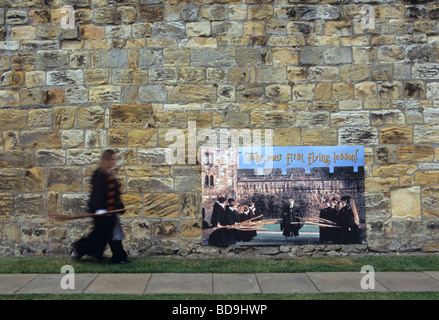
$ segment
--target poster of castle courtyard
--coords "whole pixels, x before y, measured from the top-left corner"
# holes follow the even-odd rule
[[[234,245],[292,245],[315,244],[366,244],[364,185],[364,146],[323,146],[319,147],[289,146],[282,147],[203,148],[201,152],[202,162],[202,191],[203,245],[226,247]]]

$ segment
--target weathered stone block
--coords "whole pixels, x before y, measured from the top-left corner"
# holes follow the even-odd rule
[[[78,111],[78,123],[79,127],[84,128],[104,128],[104,124],[105,110],[98,106],[94,106],[92,107],[84,108],[80,108]]]
[[[294,126],[296,122],[296,118],[295,114],[291,112],[279,111],[269,111],[267,112],[252,112],[251,117],[251,126],[258,128],[283,128],[290,127]]]
[[[200,49],[194,48],[196,49],[191,49],[191,66],[208,67],[230,67],[236,65],[235,56],[235,49],[229,48],[208,48]]]
[[[389,165],[385,165],[375,166],[372,171],[373,176],[382,177],[389,177],[394,176],[396,177],[406,175],[410,175],[412,174],[418,169],[417,165],[411,164],[391,164]]]
[[[398,125],[405,124],[405,119],[404,115],[401,111],[397,110],[374,110],[370,112],[371,121],[372,125],[376,126],[387,125]]]
[[[303,145],[308,146],[326,146],[337,145],[337,128],[302,128],[301,136],[303,143]]]
[[[188,221],[182,221],[181,224],[181,238],[186,239],[201,239],[202,231],[201,224],[199,220],[190,220]]]
[[[413,162],[424,161],[428,162],[433,161],[434,157],[434,150],[432,146],[428,145],[407,145],[403,146],[398,146],[398,160],[404,162]]]
[[[40,70],[50,70],[54,69],[58,70],[63,69],[67,69],[69,66],[69,55],[67,51],[61,50],[50,50],[48,51],[38,51],[36,56],[37,58],[37,68]]]
[[[7,219],[12,217],[13,215],[13,195],[9,193],[0,193],[0,219],[4,219],[5,218]]]
[[[28,151],[20,151],[16,150],[18,151],[0,151],[0,163],[1,167],[29,167],[33,166],[34,162],[33,153]]]
[[[62,104],[64,101],[65,97],[65,93],[63,89],[61,88],[52,88],[50,89],[43,89],[42,94],[42,98],[43,102],[45,105],[49,105]]]
[[[331,113],[331,127],[346,126],[356,126],[361,127],[370,125],[369,115],[369,111],[343,111],[339,112]]]
[[[216,102],[217,90],[215,86],[211,85],[177,85],[179,86],[169,87],[168,90],[168,101],[172,103],[201,103],[205,102],[207,103],[212,102],[210,103]]]
[[[439,208],[437,204],[439,203],[439,188],[436,186],[429,186],[431,187],[422,188],[422,192],[421,194],[422,198],[423,212],[424,217],[436,218],[439,217]]]
[[[421,217],[421,206],[420,187],[415,186],[408,188],[402,188],[391,191],[391,208],[393,217],[409,217],[407,216],[416,217]]]
[[[91,87],[89,91],[89,102],[93,103],[114,102],[119,102],[121,94],[121,87],[108,85],[109,86],[105,86]]]
[[[151,218],[174,218],[178,217],[178,194],[164,194],[160,193],[158,194],[145,194],[144,199],[145,205],[144,203],[145,216]]]
[[[375,82],[363,82],[355,84],[354,93],[356,98],[359,99],[365,99],[376,98],[377,94],[377,86]]]
[[[0,189],[1,191],[16,192],[24,191],[25,179],[25,170],[23,169],[9,168],[5,169],[0,169]]]
[[[44,208],[45,199],[43,194],[23,193],[15,197],[14,202],[14,212],[15,212],[14,216],[19,219],[31,219],[40,218],[38,219],[44,218],[46,214]]]
[[[22,131],[19,138],[20,144],[22,148],[30,149],[43,148],[61,148],[60,137],[60,131],[56,130],[33,130],[31,131]]]
[[[155,147],[157,143],[157,129],[132,129],[128,131],[128,145],[131,147]]]
[[[82,166],[85,165],[89,166],[91,165],[95,165],[99,164],[101,154],[101,150],[91,149],[71,149],[67,151],[67,164],[70,165]]]
[[[427,125],[415,125],[414,128],[413,139],[414,143],[424,144],[425,143],[437,143],[437,142],[439,138],[439,126]]]
[[[47,190],[52,191],[60,191],[58,192],[66,191],[77,192],[82,190],[82,173],[80,168],[70,167],[50,167],[48,171],[47,180]]]
[[[356,127],[341,127],[338,131],[338,143],[341,145],[345,144],[350,145],[378,145],[378,133],[376,127],[364,127],[360,128]]]
[[[149,120],[152,113],[151,106],[147,104],[112,104],[110,111],[110,123],[111,127],[141,128],[145,126]]]
[[[415,180],[416,184],[424,185],[428,186],[431,185],[435,185],[439,184],[439,171],[435,171],[431,170],[432,171],[417,171],[415,174]]]
[[[166,221],[162,222],[160,222],[154,223],[154,234],[156,238],[161,239],[177,239],[178,237],[178,231],[176,222]]]
[[[18,130],[24,128],[26,125],[27,114],[28,114],[26,110],[3,109],[0,109],[0,130],[13,130],[11,129]],[[7,105],[2,105],[1,101],[6,102],[3,99],[2,94],[5,91],[0,91],[0,106],[2,107]],[[18,100],[18,93],[17,95],[17,102]]]
[[[150,177],[144,178],[136,177],[132,177],[128,179],[127,186],[127,191],[132,192],[147,193],[153,190],[156,192],[172,192],[174,185],[174,180],[171,178],[160,178]]]
[[[327,4],[324,5],[298,5],[296,8],[296,15],[297,19],[302,20],[333,20],[338,18],[340,14],[338,8],[334,6]]]
[[[303,64],[307,64],[316,65],[323,64],[323,56],[324,48],[320,46],[302,46],[304,47],[300,47],[299,56],[299,62]]]
[[[408,126],[394,126],[392,127],[385,127],[380,129],[380,143],[385,144],[393,144],[412,143],[413,141],[413,131],[412,127]]]
[[[159,21],[163,20],[164,13],[164,9],[163,6],[159,5],[150,5],[146,4],[144,5],[140,5],[139,9],[138,10],[138,19],[143,22],[150,21]]]

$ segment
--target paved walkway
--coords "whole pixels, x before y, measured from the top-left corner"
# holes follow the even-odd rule
[[[361,280],[366,275],[359,272],[311,272],[307,273],[279,273],[223,274],[202,273],[194,274],[175,273],[115,274],[74,274],[74,289],[62,289],[61,282],[65,274],[0,274],[0,294],[68,294],[72,293],[81,294],[103,293],[108,294],[159,294],[164,293],[173,294],[186,293],[199,294],[246,293],[293,293],[366,292],[361,286]],[[366,291],[388,292],[395,291],[439,291],[439,271],[432,271],[428,272],[375,272],[375,289]]]

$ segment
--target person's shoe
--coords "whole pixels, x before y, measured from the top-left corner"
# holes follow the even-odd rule
[[[73,250],[71,254],[71,258],[76,261],[79,261],[82,257],[82,255],[80,255],[75,251]]]

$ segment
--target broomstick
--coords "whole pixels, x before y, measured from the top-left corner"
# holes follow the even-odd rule
[[[48,219],[51,221],[66,221],[70,220],[81,219],[96,216],[97,214],[93,213],[80,214],[76,215],[70,215],[60,214],[52,212],[48,212]],[[98,215],[99,216],[103,216],[109,214],[116,213],[132,209],[136,209],[139,207],[130,207],[128,208],[120,209],[108,211],[102,214],[98,214]]]

